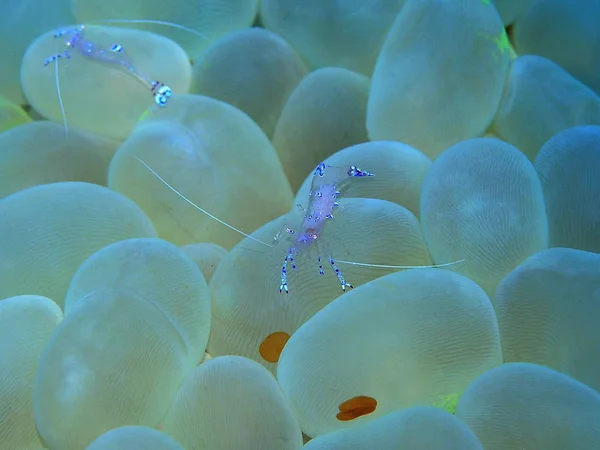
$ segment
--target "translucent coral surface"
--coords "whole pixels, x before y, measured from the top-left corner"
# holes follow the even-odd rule
[[[49,297],[59,305],[63,305],[68,286],[77,268],[88,256],[108,244],[132,237],[153,237],[157,234],[149,219],[137,205],[127,198],[105,187],[83,182],[62,182],[31,187],[0,200],[0,297],[32,293]]]
[[[42,440],[49,447],[67,450],[84,448],[103,433],[117,427],[133,423],[154,427],[162,420],[185,374],[189,372],[185,345],[177,331],[160,309],[130,290],[106,288],[91,293],[67,316],[50,338],[40,359],[33,390],[35,423]]]
[[[72,278],[65,300],[64,311],[68,316],[87,296],[106,287],[129,290],[136,293],[154,307],[160,310],[177,331],[185,345],[191,368],[195,367],[203,357],[207,342],[210,326],[210,302],[207,284],[198,267],[183,251],[171,243],[155,238],[140,238],[123,240],[107,246],[90,256],[79,268]]]
[[[548,59],[534,55],[523,55],[513,62],[500,104],[491,128],[498,136],[516,146],[533,161],[543,144],[554,135],[566,129],[577,125],[600,124],[600,97],[588,87],[576,79],[557,64]]]
[[[524,363],[508,363],[491,370],[482,375],[470,385],[459,401],[457,412],[457,417],[465,422],[479,439],[486,450],[515,450],[525,448],[556,450],[569,449],[591,449],[600,447],[600,430],[598,412],[600,405],[600,395],[596,391],[566,375],[536,364]]]
[[[0,26],[0,450],[484,450],[600,450],[600,99],[599,94],[600,0],[4,0]]]
[[[553,248],[538,253],[528,258],[504,279],[496,291],[494,303],[498,316],[505,362],[530,362],[540,364],[565,373],[595,389],[600,390],[600,361],[595,357],[600,351],[600,338],[596,328],[600,306],[600,254],[567,248]]]
[[[176,28],[163,25],[132,23],[123,25],[131,27],[144,29],[165,35],[181,44],[192,56],[196,56],[213,40],[232,31],[249,27],[254,20],[257,11],[259,0],[199,0],[195,1],[181,0],[170,0],[166,2],[159,0],[71,0],[73,13],[79,22],[100,21],[113,19],[122,20],[142,20],[146,19],[170,22],[180,26],[184,26],[204,35],[204,38]]]
[[[600,253],[600,180],[600,126],[581,126],[568,129],[556,135],[547,141],[541,149],[534,163],[542,184],[548,216],[549,232],[549,244],[553,247],[567,247]]]
[[[348,429],[383,416],[395,410],[412,406],[436,403],[441,396],[462,392],[477,376],[502,363],[500,340],[496,318],[491,302],[482,289],[466,277],[449,271],[437,269],[415,269],[389,275],[367,283],[335,300],[309,320],[293,335],[282,352],[277,371],[279,382],[304,432],[313,437],[337,430]],[[377,401],[369,409],[364,401],[351,408],[345,408],[343,403],[358,396],[366,396]],[[349,412],[349,417],[339,413]]]
[[[256,362],[237,356],[224,356],[212,359],[200,365],[186,380],[179,390],[164,421],[164,430],[183,444],[187,450],[222,449],[231,449],[242,448],[250,450],[294,450],[302,447],[302,437],[299,425],[283,396],[275,379],[266,369]]]
[[[23,0],[23,1],[3,3],[3,10],[0,16],[0,58],[2,62],[2,70],[0,70],[0,95],[8,100],[17,104],[23,104],[25,100],[19,78],[19,72],[21,60],[29,45],[37,36],[51,28],[61,26],[74,20],[70,7],[70,0]]]
[[[425,406],[419,406],[395,411],[365,424],[349,429],[322,435],[310,441],[304,448],[308,450],[362,450],[368,448],[372,450],[386,450],[405,447],[414,450],[430,450],[434,449],[455,450],[483,450],[481,444],[470,429],[461,421],[449,413],[437,408]]]
[[[262,0],[260,10],[262,21],[267,28],[281,35],[293,45],[309,63],[313,69],[330,66],[342,67],[367,76],[371,75],[378,54],[388,31],[395,17],[401,9],[406,0],[373,0],[359,1],[311,0],[300,2],[293,0]]]
[[[365,126],[366,108],[369,91],[369,79],[362,75],[340,68],[322,68],[311,73],[304,78],[291,94],[285,105],[275,128],[272,141],[282,162],[286,174],[294,191],[298,189],[307,174],[311,173],[320,162],[337,151],[349,146],[367,141],[367,131]]]
[[[142,448],[149,450],[185,450],[182,446],[172,438],[166,434],[153,428],[141,426],[122,426],[109,431],[100,436],[89,445],[86,450],[136,450]]]
[[[514,32],[514,39],[517,52],[521,54],[534,54],[542,56],[554,61],[583,83],[600,95],[600,75],[598,69],[600,62],[600,29],[598,25],[598,16],[600,9],[600,0],[537,0],[530,3],[530,7],[525,9],[523,13],[515,23]]]
[[[293,243],[283,240],[271,248],[247,239],[238,244],[222,261],[212,278],[209,286],[212,300],[212,326],[208,349],[212,356],[231,354],[243,355],[258,361],[274,371],[277,359],[265,359],[260,350],[265,340],[275,332],[292,333],[315,313],[341,294],[340,284],[327,260],[327,256],[363,263],[383,264],[426,265],[431,263],[417,218],[405,208],[385,200],[352,198],[339,201],[342,209],[324,230],[318,242],[294,257],[298,269],[289,273],[289,294],[283,296],[279,291],[283,261]],[[339,264],[347,280],[357,287],[394,269],[359,267]],[[285,226],[297,227],[299,217],[295,210],[287,216],[269,223],[252,235],[268,242]],[[323,259],[327,276],[319,276],[318,257],[320,253]],[[372,217],[369,222],[364,223],[364,217]]]
[[[109,169],[109,187],[126,195],[140,205],[152,220],[161,237],[178,245],[209,241],[229,249],[240,240],[240,235],[199,211],[160,180],[157,175],[199,206],[224,221],[248,233],[284,213],[290,208],[293,196],[274,148],[260,128],[245,114],[225,102],[198,95],[187,95],[174,98],[168,108],[151,110],[117,151]]]
[[[0,448],[38,450],[44,449],[36,431],[33,410],[33,383],[40,356],[50,336],[63,317],[62,311],[53,301],[45,297],[33,295],[22,295],[0,300],[0,383]]]
[[[480,136],[490,124],[498,106],[509,65],[508,41],[500,18],[491,3],[479,0],[407,0],[389,33],[379,56],[373,73],[367,113],[367,128],[371,140],[397,140],[416,147],[432,158],[437,156],[447,147],[463,140]]]
[[[35,121],[11,129],[0,134],[0,198],[29,187],[55,182],[70,181],[83,181],[106,186],[107,180],[108,165],[117,145],[116,141],[79,130],[73,130],[66,137],[63,128],[59,123],[45,121]]]
[[[421,195],[421,219],[425,238],[434,261],[440,263],[464,259],[464,263],[453,268],[478,283],[491,295],[498,284],[507,274],[528,256],[547,247],[548,243],[548,226],[541,183],[531,162],[517,148],[495,138],[479,138],[461,142],[448,149],[434,162],[425,179]]]
[[[209,96],[226,102],[246,112],[261,128],[270,139],[280,114],[290,94],[300,81],[308,72],[304,63],[292,47],[281,36],[264,29],[252,28],[230,33],[218,40],[198,58],[194,62],[190,92]]]

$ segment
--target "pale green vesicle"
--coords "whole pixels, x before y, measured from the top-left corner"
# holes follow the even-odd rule
[[[10,101],[3,97],[0,97],[0,133],[20,125],[31,122],[31,119],[25,111],[18,105]]]
[[[439,401],[434,402],[433,405],[434,406],[445,410],[452,414],[455,414],[459,399],[460,399],[460,394],[450,394],[448,395],[440,396]]]

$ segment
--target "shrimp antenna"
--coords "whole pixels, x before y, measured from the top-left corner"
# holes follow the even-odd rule
[[[347,264],[352,265],[365,267],[386,268],[408,269],[429,268],[434,268],[445,267],[461,263],[465,261],[465,258],[460,260],[448,263],[434,265],[412,266],[390,265],[383,265],[366,263],[352,262],[353,261],[336,260],[337,263]]]
[[[64,129],[65,133],[65,137],[68,137],[68,128],[66,116],[63,102],[61,92],[59,79],[58,64],[58,57],[54,61],[55,83],[58,99],[60,109],[63,121]]]
[[[154,170],[145,162],[136,156],[136,159],[140,162],[155,176],[167,187],[173,192],[196,209],[225,226],[238,233],[262,245],[269,247],[274,247],[274,245],[269,244],[258,239],[236,228],[220,219],[199,206],[197,205],[176,189],[172,186]]]
[[[103,19],[86,22],[90,24],[103,23],[127,23],[152,24],[168,26],[182,30],[188,32],[204,39],[211,40],[205,35],[197,31],[179,24],[174,23],[166,21],[147,19]]]

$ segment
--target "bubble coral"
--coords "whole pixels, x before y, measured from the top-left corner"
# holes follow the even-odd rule
[[[147,23],[143,24],[127,24],[127,26],[143,29],[164,35],[178,42],[192,57],[196,57],[212,41],[232,31],[249,27],[253,23],[258,7],[258,0],[203,0],[192,2],[185,0],[170,0],[166,2],[159,0],[71,0],[73,12],[78,21],[85,23],[93,20],[100,21],[107,19],[146,19],[166,21],[190,28],[205,35],[206,40],[177,28]]]
[[[507,26],[514,23],[526,14],[531,5],[536,1],[534,0],[491,0],[503,21],[504,25]]]
[[[34,378],[40,356],[50,336],[63,317],[62,311],[51,299],[35,295],[22,295],[0,300],[0,366],[0,449],[19,449],[42,450],[43,446],[39,440],[34,422],[33,403],[33,388]]]
[[[549,224],[549,245],[553,247],[568,247],[600,253],[600,126],[579,126],[562,131],[547,141],[541,149],[536,158],[534,164],[542,184]]]
[[[226,102],[245,112],[258,124],[268,137],[272,137],[275,126],[286,101],[295,87],[306,74],[307,70],[303,62],[291,46],[282,38],[276,34],[262,28],[251,28],[230,33],[216,41],[194,61],[190,93],[206,95]]]
[[[83,262],[72,278],[65,300],[64,310],[67,317],[87,295],[108,286],[134,292],[160,310],[176,330],[185,344],[190,367],[195,367],[203,357],[208,339],[210,324],[210,299],[207,285],[197,265],[178,247],[166,241],[154,238],[136,238],[116,242],[100,249]]]
[[[363,285],[339,297],[316,314],[294,333],[283,350],[277,368],[277,376],[282,389],[304,432],[313,437],[338,430],[352,428],[376,419],[401,408],[435,403],[440,395],[462,392],[476,376],[502,363],[500,340],[496,318],[491,302],[483,290],[468,278],[450,271],[438,269],[412,269],[384,276]],[[337,414],[344,402],[359,395],[377,400],[376,408],[364,414],[357,408],[353,419],[347,420]]]
[[[189,369],[186,347],[177,330],[158,307],[130,290],[105,288],[88,295],[67,315],[49,339],[40,359],[33,390],[35,424],[46,447],[73,450],[84,448],[100,435],[114,428],[132,423],[152,427],[156,427],[165,415],[170,404]]]
[[[133,237],[156,237],[156,232],[149,219],[137,205],[127,198],[105,187],[83,182],[61,182],[32,187],[18,192],[0,200],[0,298],[28,293],[47,296],[62,307],[69,282],[80,264],[94,252],[111,243]]]
[[[273,248],[267,248],[246,238],[227,254],[217,269],[210,282],[212,319],[208,350],[212,356],[232,354],[241,355],[257,361],[274,371],[278,353],[271,351],[271,346],[278,347],[282,336],[270,343],[267,338],[277,332],[291,334],[309,318],[341,293],[340,284],[335,276],[320,276],[317,259],[317,246],[295,257],[298,270],[289,273],[289,295],[282,295],[279,291],[281,267],[290,244],[283,240]],[[341,210],[325,227],[319,239],[319,249],[336,258],[365,263],[404,265],[430,265],[431,261],[416,217],[406,209],[394,203],[376,199],[343,199],[339,200]],[[355,287],[391,272],[395,269],[359,267],[343,265],[344,275]],[[254,233],[253,237],[270,242],[286,223],[296,227],[299,212],[295,211],[266,225]],[[266,339],[267,353],[259,350]]]
[[[109,187],[132,198],[151,218],[161,237],[177,245],[201,242],[212,242],[228,249],[240,241],[240,235],[197,210],[171,190],[137,158],[143,161],[166,181],[196,204],[228,223],[246,232],[251,232],[289,210],[293,196],[273,147],[260,128],[245,114],[236,108],[218,100],[198,95],[184,95],[171,98],[168,108],[155,108],[151,110],[117,151],[110,165],[108,183]]]
[[[600,362],[596,356],[600,353],[600,341],[597,330],[600,284],[600,255],[570,248],[553,248],[538,253],[528,258],[504,279],[496,291],[494,302],[498,318],[505,362],[529,362],[539,364],[563,372],[595,389],[600,390]]]
[[[210,243],[196,243],[183,246],[181,249],[184,253],[196,263],[203,275],[207,283],[211,280],[213,274],[217,267],[226,255],[227,254],[227,250],[220,246]]]
[[[600,448],[600,430],[598,412],[600,408],[600,396],[596,391],[566,375],[536,364],[524,363],[506,363],[483,374],[470,385],[461,398],[457,410],[457,415],[476,435],[486,450],[500,450],[530,448],[551,450]]]
[[[27,114],[23,108],[16,104],[11,102],[0,96],[0,134],[14,127],[31,122],[31,118]]]
[[[481,444],[470,429],[461,421],[452,415],[440,409],[429,406],[417,406],[410,408],[396,411],[356,427],[322,435],[312,440],[304,446],[304,450],[360,450],[368,448],[370,450],[389,450],[393,448],[406,448],[412,450],[430,450],[434,449],[455,450],[483,450]]]
[[[38,36],[51,28],[70,23],[74,20],[70,8],[71,0],[54,0],[50,2],[45,0],[29,0],[21,2],[8,2],[3,4],[2,16],[0,14],[0,59],[2,63],[2,70],[0,70],[0,96],[16,104],[24,104],[25,102],[19,79],[19,72],[22,58],[31,42]]]
[[[25,188],[43,184],[66,181],[82,181],[106,186],[109,161],[117,146],[115,141],[78,130],[72,130],[66,138],[61,124],[47,121],[35,121],[11,129],[0,134],[0,199]]]
[[[600,97],[590,89],[552,61],[536,55],[523,55],[516,59],[512,64],[501,102],[492,125],[492,130],[504,140],[516,146],[533,161],[543,144],[554,135],[565,129],[578,125],[600,124]]]
[[[337,151],[352,145],[368,141],[365,124],[367,100],[369,93],[369,79],[361,75],[342,68],[333,67],[318,69],[308,74],[297,86],[288,99],[276,125],[272,140],[293,190],[297,191],[307,174],[312,172],[319,163]]]
[[[86,450],[139,450],[141,447],[149,450],[184,450],[184,448],[171,437],[164,433],[153,428],[142,426],[123,426],[108,431],[100,436],[89,445]]]
[[[300,428],[284,398],[274,377],[260,364],[240,356],[222,356],[210,360],[200,365],[190,374],[181,387],[164,421],[164,430],[184,445],[187,450],[220,449],[287,450],[302,448],[302,436]]]
[[[129,135],[143,112],[154,103],[150,91],[126,70],[114,64],[103,64],[74,50],[71,59],[58,61],[58,71],[66,119],[69,126],[117,139],[124,139]],[[139,72],[168,84],[176,95],[188,92],[191,78],[191,68],[188,57],[184,50],[174,42],[162,36],[143,31],[111,27],[90,26],[85,29],[86,39],[107,49],[116,43],[123,47]],[[23,59],[21,70],[21,81],[24,93],[33,107],[46,118],[57,121],[63,121],[56,86],[55,71],[52,66],[44,66],[44,60],[66,48],[63,40],[55,40],[51,31],[42,35],[31,44]]]
[[[563,68],[576,78],[600,95],[600,75],[598,69],[600,62],[600,29],[598,25],[598,12],[600,8],[600,0],[580,0],[576,2],[569,0],[536,0],[514,24],[514,40],[517,51],[521,54],[535,54],[552,60]]]
[[[432,158],[437,157],[444,149],[465,139],[481,136],[491,123],[500,101],[510,59],[509,43],[501,20],[493,5],[479,0],[407,0],[390,31],[379,55],[372,78],[367,111],[367,127],[370,140],[395,140],[413,146]]]
[[[260,15],[265,27],[281,35],[298,51],[314,70],[323,67],[341,67],[367,76],[371,75],[378,54],[388,31],[406,0],[367,0],[359,2],[343,2],[332,0],[305,0],[300,3],[295,0],[261,0]]]
[[[459,143],[446,150],[432,165],[424,181],[421,196],[421,222],[425,239],[434,262],[439,263],[464,259],[463,263],[450,267],[474,280],[491,295],[502,279],[527,257],[548,247],[548,226],[541,184],[531,162],[517,149],[508,143],[492,138],[476,138]]]

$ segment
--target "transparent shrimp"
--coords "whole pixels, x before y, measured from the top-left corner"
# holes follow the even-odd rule
[[[324,275],[323,261],[328,262],[338,279],[341,289],[345,292],[347,288],[353,289],[353,285],[347,282],[337,264],[346,264],[367,267],[400,269],[439,268],[461,263],[465,259],[444,264],[415,266],[393,265],[383,265],[340,260],[335,260],[330,254],[322,258],[318,242],[327,221],[333,219],[335,209],[339,207],[338,199],[342,194],[345,187],[356,177],[369,177],[376,176],[355,166],[343,167],[332,166],[324,163],[319,164],[313,174],[308,206],[304,212],[301,227],[298,231],[288,226],[274,237],[274,243],[270,244],[260,240],[234,227],[197,205],[172,186],[145,162],[135,157],[143,165],[170,190],[196,209],[216,221],[238,233],[266,247],[273,248],[277,242],[281,240],[284,234],[292,237],[292,244],[287,251],[283,263],[280,276],[280,293],[289,293],[288,276],[288,265],[294,270],[298,269],[294,258],[305,252],[313,246],[317,247],[317,262],[320,275]]]
[[[114,44],[109,48],[105,48],[87,39],[85,35],[86,25],[79,25],[58,30],[54,34],[54,39],[63,39],[67,50],[51,56],[44,61],[44,67],[55,62],[55,80],[59,104],[63,120],[66,135],[68,135],[68,128],[62,99],[58,74],[58,62],[59,58],[70,59],[74,51],[82,56],[100,63],[112,65],[120,68],[144,85],[151,93],[156,104],[161,107],[166,105],[172,94],[171,88],[161,81],[152,78],[138,70],[121,44]],[[208,39],[205,35],[180,25],[162,21],[152,20],[126,20],[108,19],[103,21],[97,21],[93,23],[149,23],[169,26],[184,30],[203,38]]]
[[[290,263],[293,270],[297,269],[294,258],[298,253],[306,251],[307,247],[314,245],[318,246],[318,241],[327,221],[334,218],[333,211],[340,206],[337,200],[341,194],[342,190],[350,179],[354,177],[370,177],[375,175],[352,165],[348,168],[334,167],[321,162],[314,171],[309,196],[309,203],[302,222],[300,231],[297,232],[291,228],[286,228],[287,233],[296,236],[284,259],[281,274],[280,292],[289,293],[288,280],[288,267]],[[326,257],[337,277],[343,291],[348,287],[353,288],[347,281],[332,256],[328,255]],[[317,253],[317,259],[320,275],[324,275],[322,257],[318,248]]]

